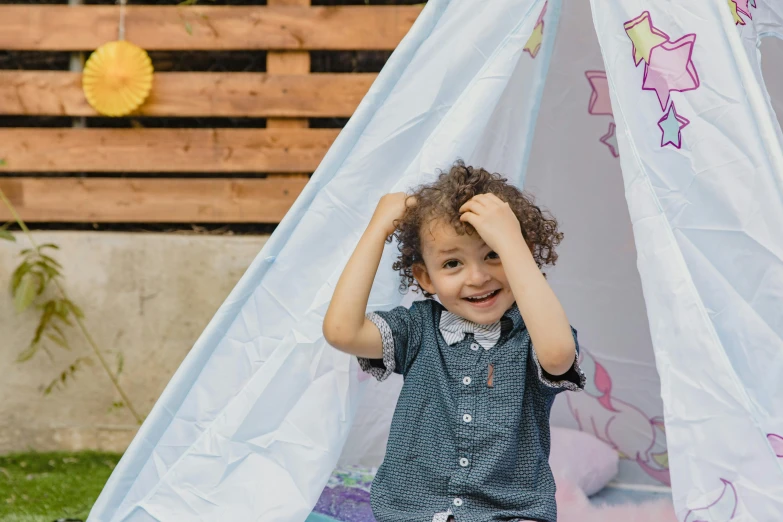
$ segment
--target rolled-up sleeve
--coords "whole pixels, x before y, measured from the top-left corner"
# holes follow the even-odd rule
[[[382,338],[383,352],[382,359],[373,359],[358,357],[358,361],[362,370],[380,381],[387,379],[396,369],[395,354],[395,347],[394,338],[389,324],[376,312],[366,314],[367,319],[371,321],[379,330]]]
[[[571,328],[576,348],[572,365],[566,373],[556,376],[550,374],[543,369],[537,357],[536,352],[531,343],[529,333],[525,337],[530,355],[529,359],[537,376],[540,383],[546,388],[555,394],[565,390],[574,391],[579,391],[585,388],[586,378],[579,365],[579,349],[578,338],[576,330]]]
[[[358,358],[361,369],[381,381],[385,380],[393,373],[406,375],[418,353],[421,342],[423,321],[431,314],[432,304],[428,301],[418,301],[413,303],[410,309],[401,306],[388,311],[371,312],[366,316],[378,329],[381,335],[383,346],[383,354],[381,359]]]

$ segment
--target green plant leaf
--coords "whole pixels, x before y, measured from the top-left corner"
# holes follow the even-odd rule
[[[14,294],[14,302],[16,311],[20,313],[27,309],[33,302],[37,295],[38,287],[38,279],[36,275],[28,272],[22,276],[20,283]]]
[[[125,403],[122,401],[114,401],[111,406],[107,409],[107,413],[111,413],[119,409],[121,409],[125,407]]]
[[[0,158],[0,166],[6,166],[7,164],[6,160],[4,158]]]
[[[184,24],[186,32],[190,35],[194,34],[193,33],[192,27],[190,23],[189,22],[185,22],[185,24]]]
[[[51,257],[43,254],[40,255],[40,256],[42,260],[59,269],[62,269],[62,266],[58,261]]]
[[[82,310],[74,303],[68,299],[63,299],[63,302],[71,311],[77,318],[84,318],[85,316]]]
[[[51,319],[54,314],[54,301],[49,301],[43,305],[43,312],[40,318],[39,323],[37,327],[31,344],[38,344],[40,341],[43,334],[47,328]]]
[[[6,240],[14,242],[16,241],[16,237],[11,233],[4,229],[0,231],[0,239]]]
[[[117,355],[117,369],[115,375],[115,376],[119,377],[123,370],[124,366],[124,357],[121,351]]]
[[[47,355],[52,363],[56,362],[55,361],[55,359],[52,353],[45,344],[41,344],[41,348]]]
[[[44,272],[46,276],[50,279],[60,276],[61,274],[59,270],[53,266],[43,261],[37,261],[32,264],[38,267]]]
[[[55,315],[61,322],[70,327],[73,327],[74,325],[67,312],[64,315],[56,314]]]
[[[50,382],[42,391],[44,395],[48,395],[56,388],[62,388],[67,382],[69,378],[72,380],[83,365],[92,365],[92,360],[88,357],[79,357],[72,362],[66,369],[59,373],[57,377]]]
[[[63,348],[67,350],[70,350],[70,346],[68,345],[67,340],[63,337],[51,333],[47,333],[46,337],[57,344]]]
[[[35,270],[31,270],[30,274],[32,274],[35,276],[37,285],[36,286],[36,296],[42,295],[46,288],[48,281],[48,279],[45,274],[39,271]]]
[[[39,251],[42,250],[46,248],[51,248],[57,250],[58,250],[61,248],[57,245],[52,243],[45,243],[47,244],[40,245],[38,248]]]
[[[49,395],[57,385],[58,384],[58,380],[56,379],[52,381],[51,381],[49,385],[45,388],[44,387],[43,394],[45,395]]]
[[[59,299],[54,301],[54,314],[62,321],[70,326],[73,326],[69,319],[70,310],[66,304],[64,300]]]
[[[27,272],[31,269],[31,264],[25,261],[17,267],[12,275],[11,282],[11,291],[13,295],[15,295],[21,283],[22,279]]]
[[[50,327],[55,333],[51,333],[47,335],[58,337],[64,344],[57,343],[69,351],[71,348],[63,331],[57,324],[51,324]]]
[[[27,348],[18,355],[16,361],[20,363],[30,360],[36,354],[39,347],[38,343],[31,343]]]

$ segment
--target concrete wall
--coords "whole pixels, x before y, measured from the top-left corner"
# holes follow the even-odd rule
[[[64,283],[73,300],[85,311],[88,328],[114,367],[118,350],[124,354],[124,368],[119,380],[142,415],[147,414],[171,377],[208,322],[265,242],[266,237],[64,232],[34,233],[38,243],[52,242],[62,246],[56,257],[64,267]],[[67,330],[74,351],[68,352],[53,343],[49,344],[54,361],[41,350],[31,362],[15,363],[16,356],[28,345],[37,323],[37,312],[32,310],[16,315],[8,287],[11,272],[19,262],[18,250],[29,245],[22,234],[16,244],[0,240],[0,400],[0,453],[25,450],[96,449],[124,451],[138,428],[127,409],[109,411],[113,402],[121,399],[99,364],[84,368],[66,388],[44,397],[38,388],[52,380],[78,356],[92,354],[77,329]]]

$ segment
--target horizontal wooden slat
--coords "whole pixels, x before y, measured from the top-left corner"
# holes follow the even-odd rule
[[[338,134],[338,129],[92,129],[70,128],[49,129],[33,128],[0,128],[0,171],[21,172],[313,172]]]
[[[131,6],[126,10],[126,39],[148,50],[237,50],[252,49],[301,50],[317,49],[330,50],[394,49],[421,11],[420,6],[344,6],[340,7],[248,6]],[[119,14],[118,6],[8,5],[1,5],[0,10],[0,49],[25,50],[91,51],[106,42],[117,39]]]
[[[278,178],[269,179],[127,179],[91,178],[84,179],[68,178],[0,178],[0,186],[27,222],[117,222],[256,223],[275,223],[280,221],[306,184],[306,178]],[[0,222],[11,219],[8,210],[0,205]]]
[[[223,117],[349,117],[368,90],[376,76],[375,74],[342,74],[270,75],[262,73],[184,73],[159,73],[154,76],[152,93],[136,114],[150,116]],[[94,116],[98,115],[87,102],[82,90],[80,73],[52,71],[0,71],[0,114],[13,115],[39,115]]]

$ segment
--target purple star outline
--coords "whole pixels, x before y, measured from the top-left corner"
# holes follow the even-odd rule
[[[658,122],[658,127],[662,130],[661,147],[663,147],[670,143],[676,148],[680,150],[682,141],[681,136],[681,130],[691,122],[677,113],[673,102],[672,102],[669,109]],[[671,118],[672,114],[678,123],[677,136],[677,141],[676,143],[670,138],[672,137],[667,138],[667,130],[662,124]]]
[[[612,140],[615,136],[615,132],[616,126],[614,122],[610,122],[608,130],[606,134],[599,139],[599,141],[608,147],[613,157],[617,158],[619,157],[619,153],[616,148],[616,140]]]
[[[642,90],[655,90],[662,110],[666,109],[670,96],[670,92],[683,92],[693,90],[699,87],[700,83],[699,77],[692,60],[693,49],[697,35],[690,33],[673,42],[665,42],[653,48],[650,55],[650,62],[645,69]]]
[[[590,70],[584,73],[592,87],[592,91],[587,112],[592,115],[613,115],[609,98],[609,92],[606,71]]]

